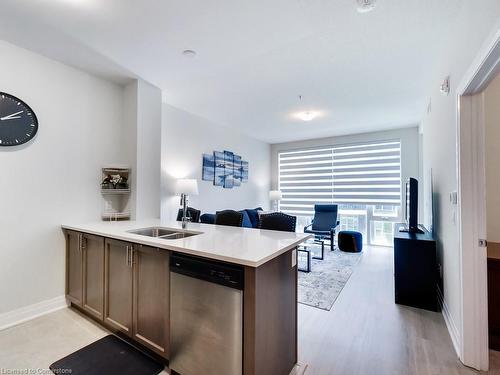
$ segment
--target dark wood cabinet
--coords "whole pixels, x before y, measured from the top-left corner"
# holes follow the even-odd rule
[[[83,300],[83,262],[82,239],[82,233],[67,230],[69,231],[65,231],[66,243],[66,296],[72,303],[78,306],[82,306]]]
[[[437,289],[438,291],[438,269],[437,262],[436,243],[430,232],[424,229],[424,233],[414,233],[400,232],[399,227],[403,225],[396,224],[394,234],[394,266],[395,288],[395,302],[401,304],[433,311],[438,311],[439,307]]]
[[[243,371],[244,375],[278,374],[289,374],[297,362],[298,353],[297,348],[298,326],[297,303],[297,286],[298,272],[296,262],[296,250],[292,249],[256,268],[250,267],[245,267],[244,320]]]
[[[103,319],[104,301],[104,238],[84,233],[67,230],[65,231],[66,243],[66,296],[71,303],[84,309],[98,319]]]
[[[111,239],[105,239],[105,271],[104,294],[104,320],[106,323],[130,336],[132,335],[133,272],[133,265],[131,257],[132,246],[130,243]]]
[[[106,238],[105,245],[104,297],[104,322],[124,333],[165,358],[168,358],[169,338],[169,252],[146,246]]]
[[[119,331],[154,356],[170,360],[170,251],[65,229],[66,245],[66,294],[69,301],[81,311],[114,332]],[[244,375],[269,374],[289,374],[297,361],[297,278],[296,251],[292,249],[258,267],[245,267],[245,276],[243,296],[243,340],[242,367]],[[217,331],[208,333],[216,335]]]
[[[104,304],[104,238],[98,236],[87,234],[81,234],[81,245],[83,252],[83,302],[82,307],[97,318],[103,320]]]
[[[155,248],[134,244],[132,256],[134,274],[133,307],[133,338],[142,344],[156,352],[162,356],[168,359],[169,343],[169,295],[170,291],[169,282],[170,277],[169,266],[169,252]]]
[[[500,281],[500,259],[488,258],[487,262],[488,272],[488,315],[489,337],[489,348],[495,350],[500,350],[500,287],[499,289]],[[491,246],[489,242],[487,246]]]

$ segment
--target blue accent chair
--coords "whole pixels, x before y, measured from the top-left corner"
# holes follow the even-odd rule
[[[316,204],[314,207],[315,212],[314,217],[312,223],[304,228],[304,233],[309,233],[314,234],[316,239],[321,241],[326,239],[330,240],[330,245],[332,252],[334,249],[334,242],[335,232],[340,223],[338,219],[338,205],[334,204]]]

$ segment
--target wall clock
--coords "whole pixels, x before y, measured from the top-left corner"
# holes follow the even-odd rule
[[[15,146],[23,144],[31,140],[36,134],[38,130],[38,120],[33,110],[24,102],[20,99],[6,93],[0,92],[0,146]]]

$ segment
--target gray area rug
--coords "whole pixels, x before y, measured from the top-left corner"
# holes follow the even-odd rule
[[[329,311],[352,274],[354,268],[360,260],[362,253],[349,253],[343,252],[337,249],[333,252],[325,245],[324,260],[312,260],[311,269],[311,273],[299,272],[298,277],[298,301],[303,304]]]

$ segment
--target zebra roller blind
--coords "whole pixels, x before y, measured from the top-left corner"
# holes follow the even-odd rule
[[[400,140],[372,143],[364,143],[279,152],[279,188],[283,195],[280,205],[280,210],[291,214],[308,216],[314,213],[314,203],[358,204],[367,205],[401,205],[401,183]]]

